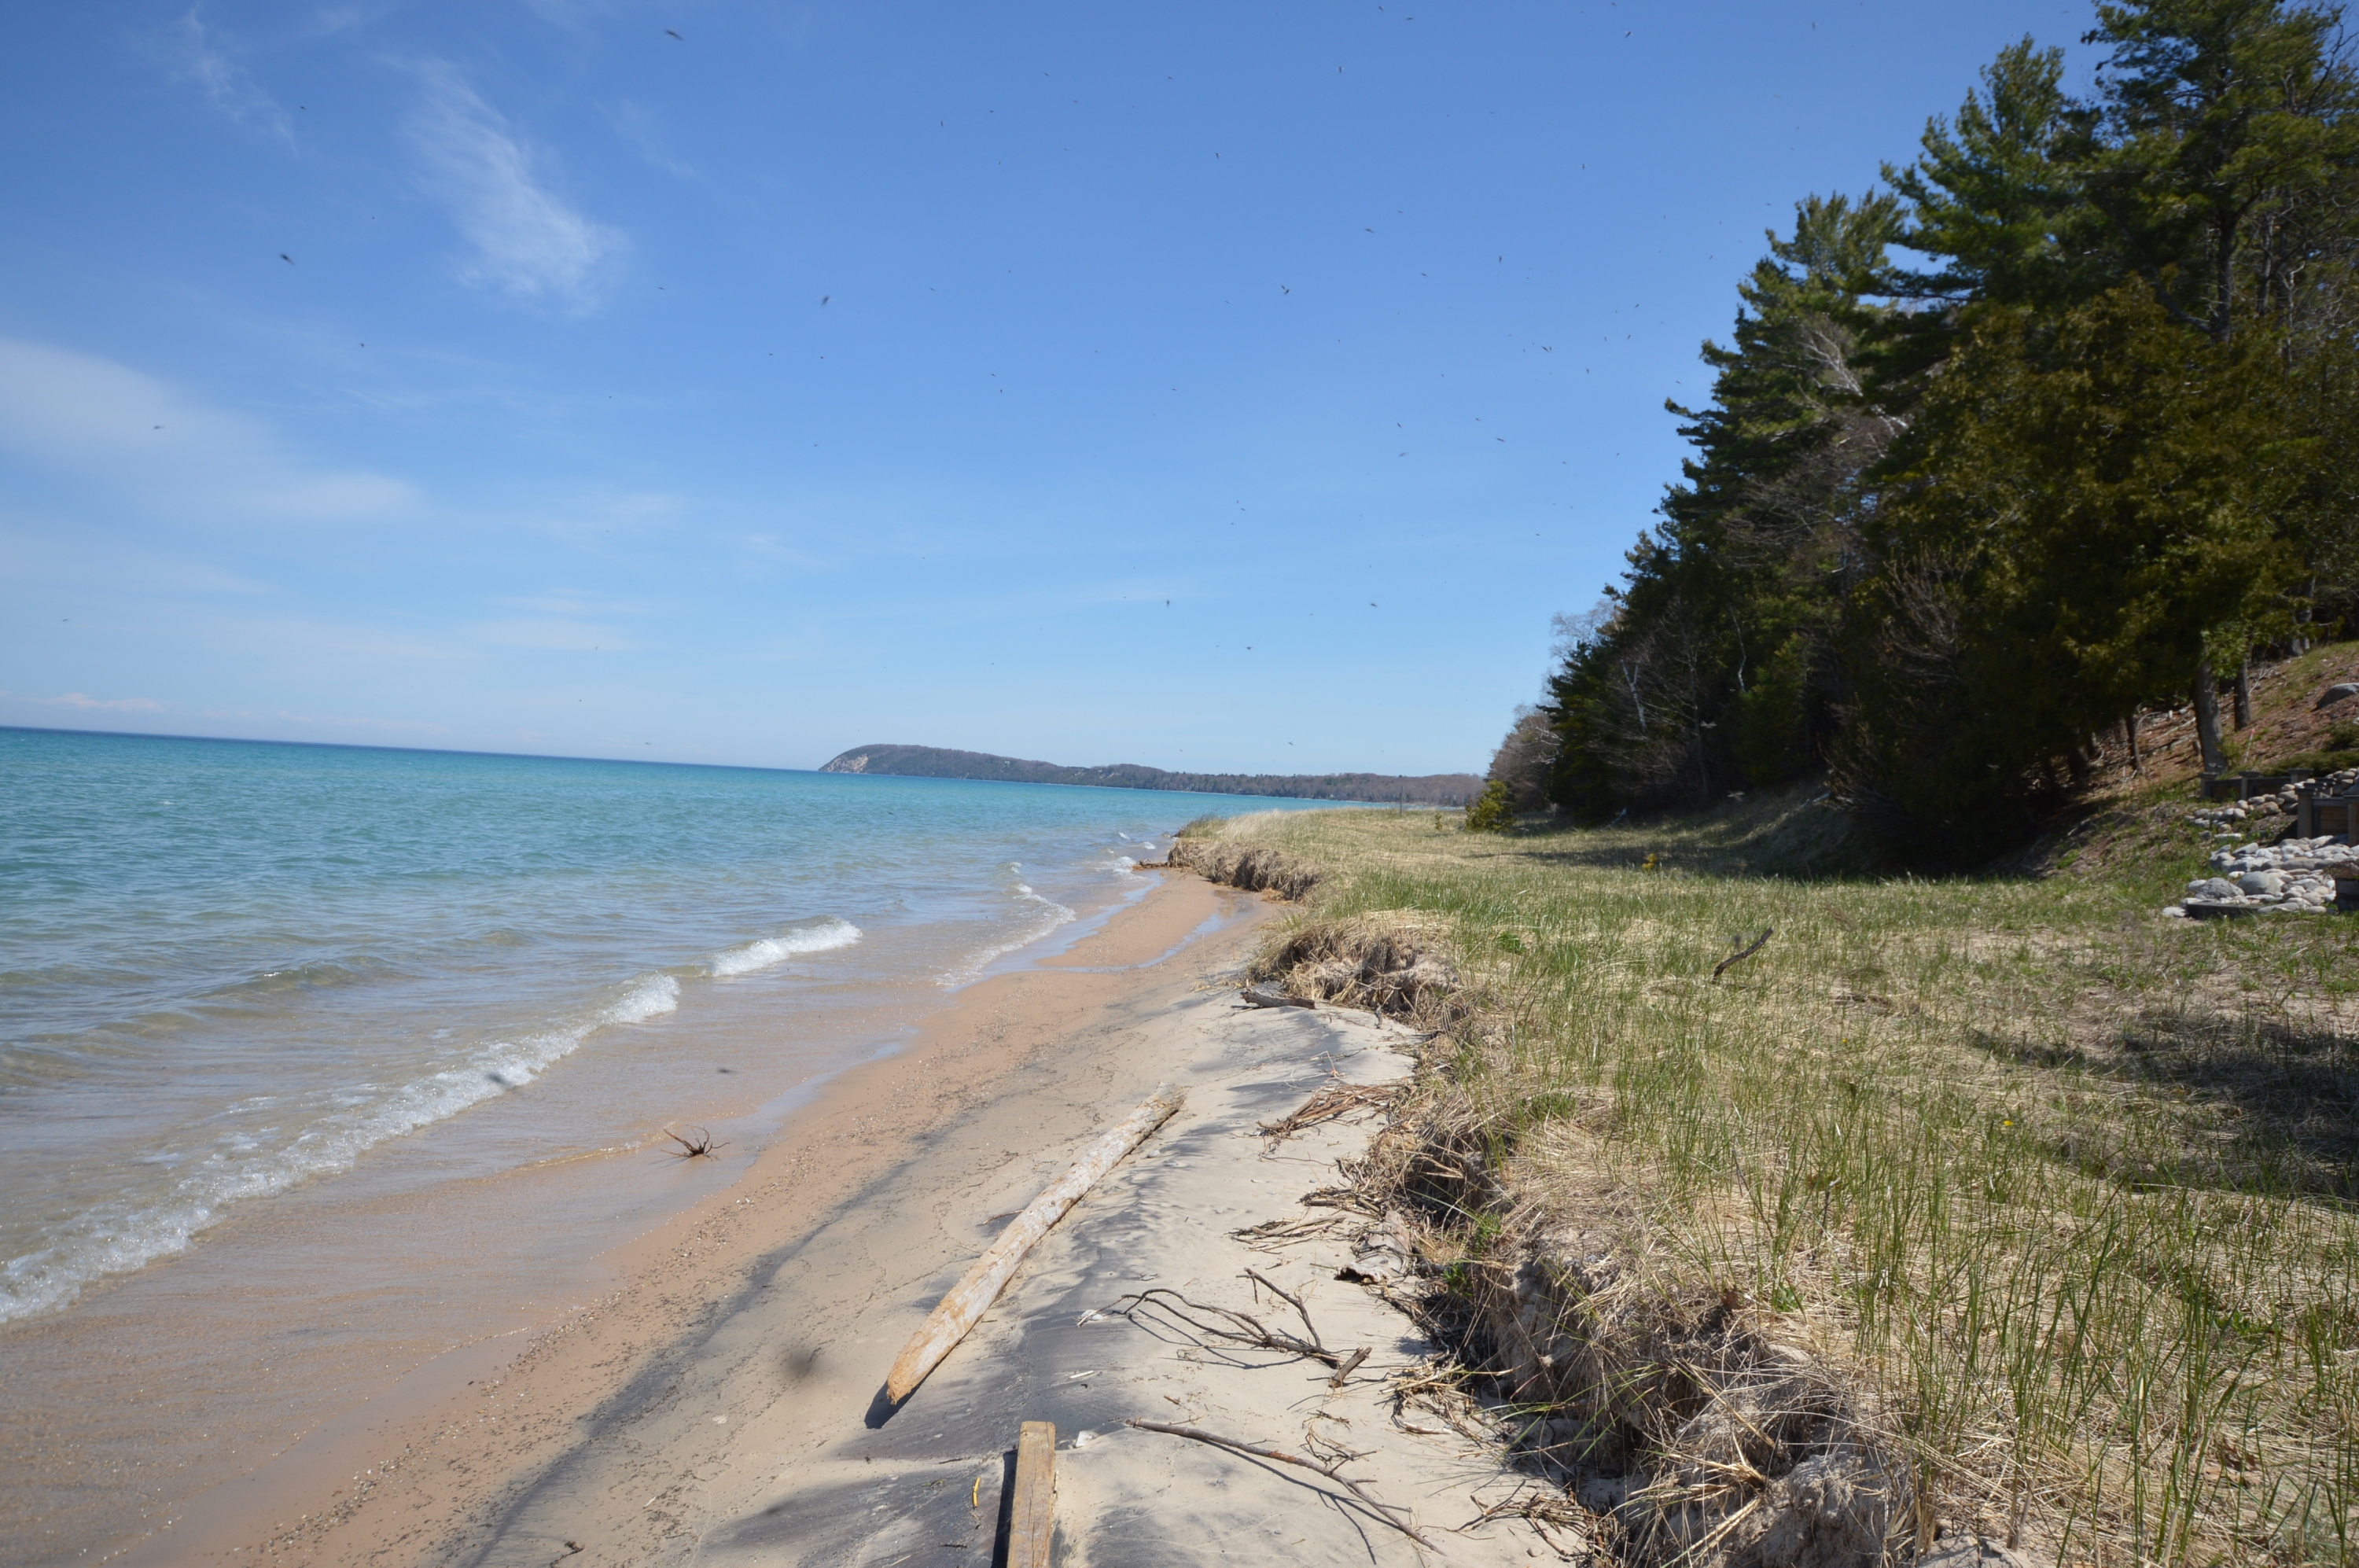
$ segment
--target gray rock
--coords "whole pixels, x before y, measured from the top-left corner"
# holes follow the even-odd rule
[[[2242,894],[2238,886],[2224,879],[2216,877],[2206,880],[2190,891],[2207,900],[2225,900],[2238,898]]]
[[[2245,894],[2265,897],[2277,897],[2284,891],[2286,879],[2281,873],[2272,870],[2256,870],[2245,874],[2237,879],[2237,887]]]
[[[2345,682],[2329,687],[2314,706],[2321,708],[2338,702],[2359,696],[2359,683]]]
[[[2253,901],[2240,898],[2233,901],[2212,901],[2190,899],[2183,907],[2185,916],[2194,920],[2240,919],[2251,917],[2265,907]]]

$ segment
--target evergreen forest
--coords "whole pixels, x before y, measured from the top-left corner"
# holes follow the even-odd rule
[[[1667,404],[1693,451],[1596,610],[1567,618],[1543,702],[1509,738],[1533,791],[1584,823],[1822,777],[1834,802],[1897,864],[1973,865],[2020,842],[2087,780],[2097,742],[2135,746],[2139,713],[2193,704],[2206,769],[2226,766],[2223,723],[2252,659],[2351,632],[2359,610],[2359,91],[2338,10],[2264,0],[2144,0],[2097,6],[2089,88],[2069,89],[2064,51],[2027,38],[1989,63],[1953,115],[1930,121],[1918,157],[1859,195],[1811,195],[1743,281],[1733,339],[1703,346],[1713,388],[1702,407]]]

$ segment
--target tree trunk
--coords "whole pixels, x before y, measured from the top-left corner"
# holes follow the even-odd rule
[[[2251,726],[2252,719],[2250,657],[2248,650],[2240,664],[2234,686],[2234,720],[2235,729],[2240,732]]]
[[[2192,693],[2203,773],[2212,775],[2224,772],[2226,764],[2220,729],[2217,682],[2209,655],[2199,655],[2194,676]]]
[[[2139,751],[2139,714],[2134,708],[2123,720],[2123,728],[2131,768],[2135,771],[2142,771],[2142,762]]]

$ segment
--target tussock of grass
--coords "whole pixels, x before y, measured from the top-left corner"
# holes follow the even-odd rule
[[[1312,920],[1295,923],[1249,965],[1248,978],[1280,982],[1290,994],[1400,1017],[1420,1029],[1440,1029],[1462,1013],[1457,973],[1439,956],[1434,941],[1420,935],[1420,921],[1401,910],[1338,920]]]
[[[2359,1045],[2348,927],[2326,919],[2188,924],[2155,912],[2202,864],[2185,800],[2134,799],[2091,818],[2051,858],[2066,874],[1943,881],[1763,876],[1764,865],[1832,864],[1842,841],[1794,798],[1737,803],[1698,822],[1497,837],[1373,811],[1296,813],[1231,823],[1221,844],[1274,851],[1325,872],[1311,909],[1273,952],[1318,927],[1416,917],[1419,942],[1447,956],[1478,1008],[1448,1041],[1446,1065],[1403,1116],[1445,1116],[1449,1138],[1412,1139],[1429,1167],[1401,1177],[1459,1253],[1453,1267],[1497,1351],[1497,1294],[1569,1234],[1617,1261],[1614,1298],[1570,1280],[1551,1329],[1597,1362],[1599,1387],[1659,1390],[1653,1404],[1586,1406],[1554,1387],[1534,1397],[1533,1427],[1584,1435],[1590,1464],[1678,1510],[1683,1424],[1734,1387],[1670,1354],[1716,1311],[1725,1367],[1759,1367],[1760,1346],[1791,1347],[1839,1376],[1844,1411],[1821,1410],[1820,1444],[1845,1421],[1905,1469],[1907,1516],[1886,1544],[1903,1553],[1941,1523],[2090,1563],[2348,1562],[2359,1556]],[[1651,1560],[1722,1561],[1737,1540],[1665,1526]],[[1708,976],[1739,935],[1775,925],[1777,940],[1715,985]],[[1731,1497],[1783,1484],[1759,1465]]]

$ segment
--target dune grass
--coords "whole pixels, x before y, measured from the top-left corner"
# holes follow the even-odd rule
[[[1674,1288],[1738,1299],[1851,1373],[1906,1452],[1930,1517],[2082,1563],[2350,1562],[2359,1557],[2359,1072],[2354,917],[2201,923],[2163,919],[2158,909],[2203,865],[2190,798],[2133,795],[2084,821],[2035,877],[1928,880],[1861,875],[1832,813],[1802,792],[1742,803],[1679,824],[1468,834],[1449,812],[1266,813],[1199,830],[1304,859],[1325,871],[1308,919],[1410,911],[1442,938],[1480,1004],[1451,1042],[1451,1089],[1475,1105],[1530,1225],[1611,1202],[1638,1217]],[[1776,935],[1715,982],[1713,965],[1770,927]]]

